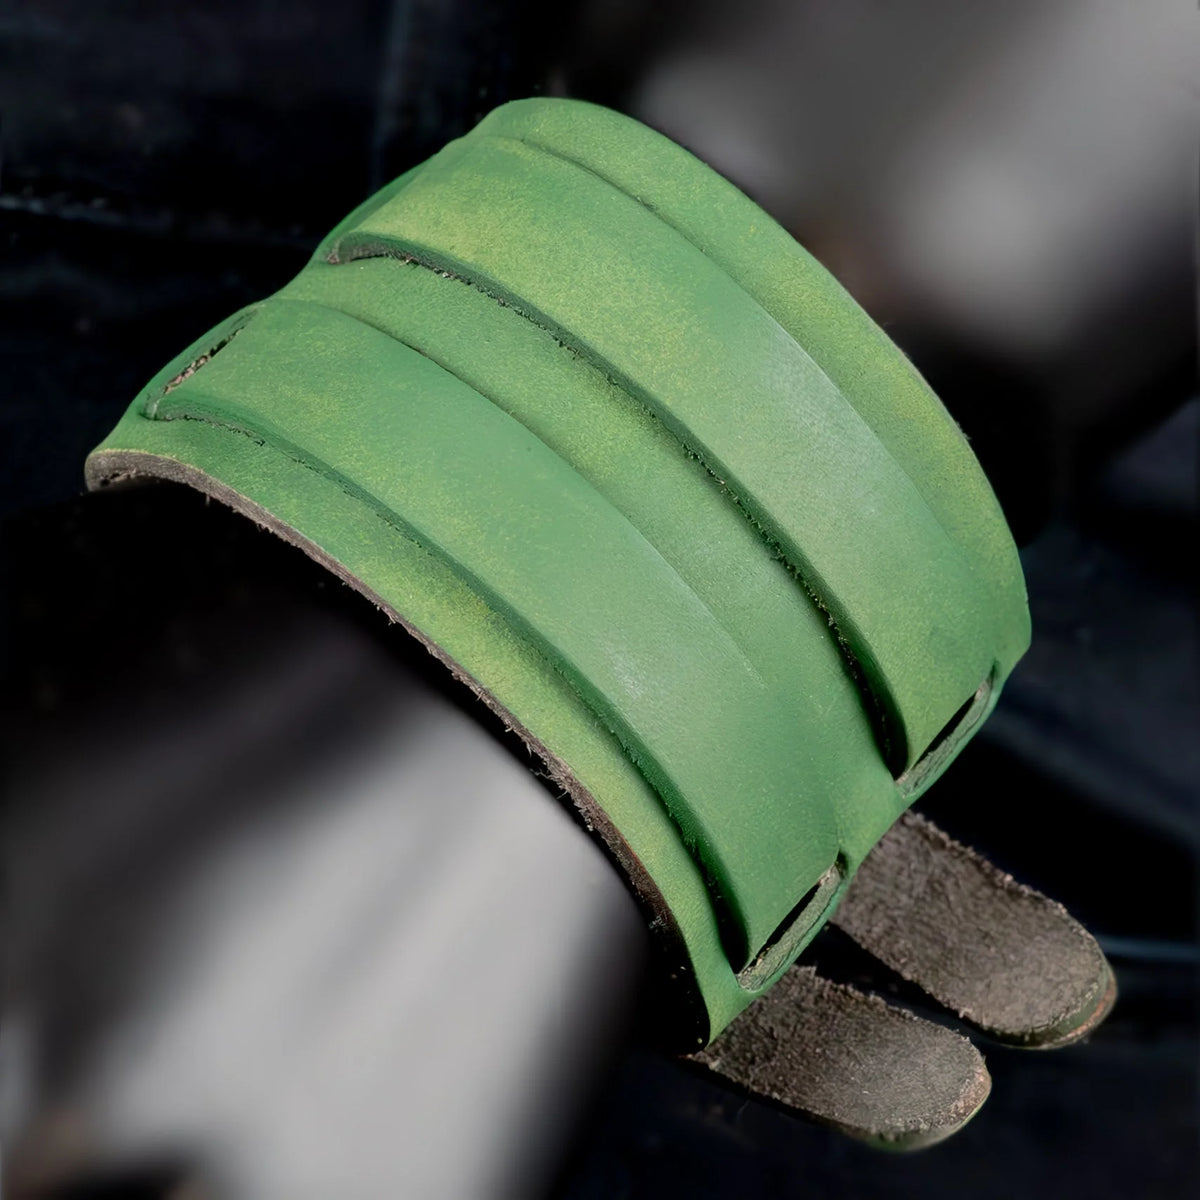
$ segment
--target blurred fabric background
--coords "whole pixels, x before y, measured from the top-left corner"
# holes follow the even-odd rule
[[[1035,641],[986,730],[922,806],[941,823],[1068,907],[1098,934],[1117,967],[1123,998],[1091,1043],[1050,1057],[989,1049],[993,1098],[963,1136],[913,1159],[883,1156],[726,1094],[645,1050],[628,1051],[558,1187],[562,1198],[677,1196],[1150,1197],[1191,1197],[1200,1181],[1197,894],[1200,721],[1196,652],[1196,145],[1200,113],[1200,19],[1191,0],[1022,0],[987,7],[944,0],[715,2],[399,0],[184,0],[171,4],[0,0],[0,509],[15,526],[81,492],[82,462],[148,376],[219,318],[288,280],[323,233],[361,198],[510,98],[541,93],[589,98],[633,114],[683,143],[752,195],[830,268],[916,361],[974,443],[1024,548]]]

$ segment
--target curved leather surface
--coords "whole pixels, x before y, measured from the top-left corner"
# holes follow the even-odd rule
[[[670,944],[668,976],[699,997],[704,1018],[683,1039],[706,1041],[788,965],[827,915],[850,874],[913,797],[943,769],[989,707],[1027,635],[1019,569],[989,490],[949,417],[882,334],[794,243],[770,274],[778,226],[684,151],[627,119],[572,102],[532,101],[499,110],[474,133],[373,196],[336,228],[301,275],[277,296],[221,324],[159,373],[88,464],[92,485],[136,474],[181,479],[225,500],[299,544],[403,621],[525,736],[625,868]],[[739,255],[762,228],[767,249]]]

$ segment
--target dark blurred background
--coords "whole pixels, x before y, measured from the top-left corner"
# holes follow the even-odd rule
[[[510,98],[541,93],[587,97],[633,114],[685,144],[752,195],[828,266],[913,357],[973,441],[1023,546],[1035,639],[988,727],[922,807],[1024,880],[1059,898],[1098,934],[1117,967],[1123,998],[1090,1044],[1049,1056],[989,1049],[994,1096],[965,1134],[915,1159],[886,1157],[732,1096],[645,1050],[626,1054],[559,1187],[563,1199],[666,1196],[1163,1197],[1193,1196],[1200,1179],[1197,892],[1200,719],[1196,659],[1197,445],[1195,260],[1200,18],[1189,0],[1021,0],[987,7],[948,0],[749,0],[718,2],[395,0],[185,0],[163,4],[0,0],[0,507],[14,530],[36,529],[51,563],[88,453],[155,369],[224,315],[279,286],[299,269],[319,237],[364,196]]]

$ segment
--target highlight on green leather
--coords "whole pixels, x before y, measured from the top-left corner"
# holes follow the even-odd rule
[[[229,318],[163,368],[87,463],[91,487],[143,476],[182,480],[230,504],[304,548],[405,625],[519,732],[629,877],[655,930],[672,1039],[682,1050],[706,1043],[789,966],[835,907],[856,867],[899,815],[944,769],[988,713],[1030,634],[1021,567],[998,505],[961,432],[909,362],[825,270],[748,198],[689,153],[630,118],[578,101],[535,99],[509,104],[363,204],[327,237],[303,271],[276,295]]]

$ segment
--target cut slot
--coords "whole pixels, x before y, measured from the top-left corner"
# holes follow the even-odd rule
[[[845,876],[844,864],[840,855],[795,906],[753,960],[736,975],[740,987],[748,991],[758,991],[788,964],[825,917],[838,893]]]
[[[934,738],[922,756],[906,771],[895,778],[902,795],[911,796],[933,779],[950,760],[985,715],[991,699],[996,675],[994,669],[976,690],[960,707]]]
[[[178,373],[163,387],[162,396],[168,394],[183,383],[209,362],[232,341],[240,329],[235,329],[187,365]]]

